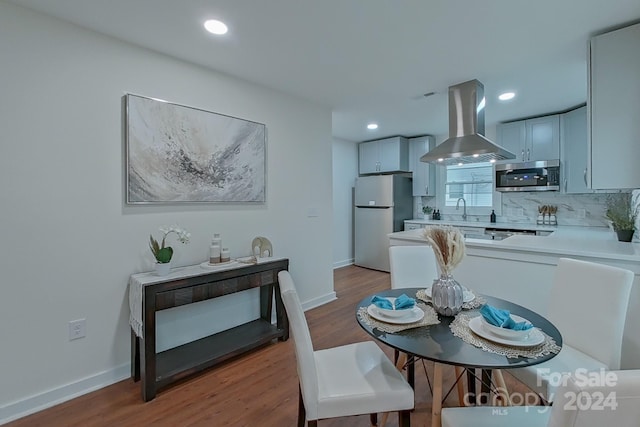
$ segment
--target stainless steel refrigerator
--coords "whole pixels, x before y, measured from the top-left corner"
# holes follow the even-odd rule
[[[388,253],[389,243],[388,234],[397,231],[403,231],[404,220],[411,219],[413,210],[412,183],[410,175],[400,174],[365,176],[356,178],[355,193],[355,265],[383,271],[389,271],[389,257]]]

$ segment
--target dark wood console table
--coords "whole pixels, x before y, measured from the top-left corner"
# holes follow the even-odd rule
[[[281,298],[277,275],[279,271],[288,270],[288,258],[253,264],[239,264],[228,269],[211,271],[195,266],[175,269],[169,276],[161,277],[146,273],[132,275],[130,279],[130,306],[132,310],[131,353],[131,374],[134,381],[141,380],[142,397],[145,402],[154,399],[158,390],[178,380],[277,339],[284,341],[288,339],[289,329],[288,320]],[[260,317],[255,320],[156,354],[156,311],[193,303],[258,287],[260,288]],[[275,291],[276,326],[271,323],[273,297]],[[135,308],[141,297],[141,311]],[[133,320],[137,313],[142,319]]]

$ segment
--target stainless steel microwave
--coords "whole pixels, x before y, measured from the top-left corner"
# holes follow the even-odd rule
[[[560,189],[560,160],[549,160],[547,161],[536,161],[520,163],[504,164],[498,164],[494,165],[495,187],[496,191],[508,192],[513,191],[556,191]]]

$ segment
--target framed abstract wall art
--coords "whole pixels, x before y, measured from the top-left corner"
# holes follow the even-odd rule
[[[266,126],[262,124],[200,109],[127,93],[125,100],[126,204],[219,203],[265,203]]]

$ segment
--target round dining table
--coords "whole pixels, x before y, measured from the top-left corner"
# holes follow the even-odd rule
[[[453,317],[439,315],[440,324],[418,327],[394,333],[384,332],[366,323],[357,313],[360,308],[365,308],[372,304],[372,299],[375,295],[385,297],[397,297],[403,294],[417,299],[415,294],[423,288],[400,288],[383,291],[363,298],[356,307],[356,317],[359,324],[367,333],[377,340],[409,356],[410,362],[407,366],[409,384],[414,385],[414,372],[413,361],[416,357],[436,362],[434,366],[434,386],[432,414],[432,426],[439,426],[442,392],[438,387],[442,380],[442,365],[451,365],[456,367],[456,373],[461,367],[467,370],[470,403],[475,405],[475,368],[481,369],[483,382],[491,381],[491,371],[499,373],[503,369],[520,368],[538,364],[555,357],[556,353],[551,353],[536,357],[509,357],[487,351],[466,342],[454,335],[450,328]],[[543,316],[531,310],[500,298],[484,295],[480,295],[488,304],[496,308],[508,310],[513,314],[526,319],[554,340],[558,346],[562,348],[562,336],[556,327]],[[471,317],[480,316],[479,309],[462,310]],[[503,383],[501,374],[499,378]]]

